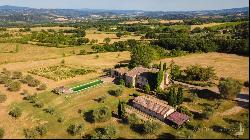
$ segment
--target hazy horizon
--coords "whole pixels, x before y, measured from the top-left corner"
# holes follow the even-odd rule
[[[41,1],[35,0],[37,1],[31,0],[1,0],[0,2],[0,6],[6,5],[15,6],[28,7],[32,8],[65,9],[93,9],[116,10],[133,10],[156,11],[186,11],[209,10],[214,10],[227,9],[234,8],[249,7],[249,3],[248,0],[219,0],[221,1],[213,0],[174,0],[176,1],[170,0],[125,0],[121,1],[113,0],[102,0],[100,3],[100,0],[60,0],[46,0]]]

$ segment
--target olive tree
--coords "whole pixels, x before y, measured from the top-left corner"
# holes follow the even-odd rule
[[[69,134],[74,136],[75,135],[80,134],[84,127],[82,124],[77,125],[79,124],[70,124],[68,128],[67,127],[67,131]]]
[[[231,78],[221,78],[219,82],[218,88],[219,88],[220,93],[223,98],[230,99],[234,99],[237,95],[238,93],[239,95],[242,86],[239,81],[235,80]]]
[[[98,108],[93,111],[93,120],[96,122],[104,122],[110,119],[111,117],[111,112],[109,108],[105,106],[101,107]]]
[[[22,110],[20,108],[16,107],[12,109],[9,113],[9,115],[10,115],[15,118],[19,118],[22,114]]]

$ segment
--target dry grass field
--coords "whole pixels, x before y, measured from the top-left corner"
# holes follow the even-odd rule
[[[209,24],[195,25],[191,25],[191,30],[192,30],[197,27],[200,27],[202,29],[205,27],[209,27],[225,24],[223,23],[207,23]]]
[[[140,40],[141,36],[130,35],[124,36],[120,38],[117,37],[115,33],[112,33],[100,32],[96,30],[87,30],[86,33],[86,38],[90,39],[91,40],[93,39],[98,40],[98,43],[105,43],[102,41],[106,38],[110,38],[111,40],[110,44],[111,43],[113,43],[119,41],[125,41],[129,39],[131,39]]]
[[[47,47],[40,46],[28,44],[24,44],[6,43],[0,43],[0,64],[17,62],[28,61],[34,61],[46,59],[53,59],[63,57],[64,53],[67,57],[69,55],[73,55],[73,52],[75,52],[75,54],[78,54],[81,49],[85,49],[86,51],[90,51],[90,47],[86,46],[72,47],[61,48]],[[16,54],[16,47],[19,46],[19,50]]]
[[[173,58],[174,62],[183,67],[187,67],[186,66],[198,64],[204,66],[213,66],[216,72],[217,76],[222,77],[232,77],[239,80],[244,81],[248,80],[249,78],[249,57],[245,57],[236,55],[235,54],[215,53],[205,53],[201,54],[193,54],[181,57]],[[167,58],[160,61],[169,63],[172,59],[171,58]]]

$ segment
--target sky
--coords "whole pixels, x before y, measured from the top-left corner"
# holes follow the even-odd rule
[[[121,10],[135,10],[158,11],[179,11],[202,10],[209,10],[226,9],[230,8],[249,7],[249,3],[248,0],[0,0],[0,5],[4,5],[21,6],[36,8],[56,8],[79,9],[85,8],[94,9],[100,9]]]

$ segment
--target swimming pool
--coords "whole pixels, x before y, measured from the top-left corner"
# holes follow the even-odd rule
[[[80,91],[88,89],[94,87],[103,83],[103,81],[98,79],[99,80],[92,81],[88,83],[84,84],[71,88],[72,91],[75,92],[80,92]]]

